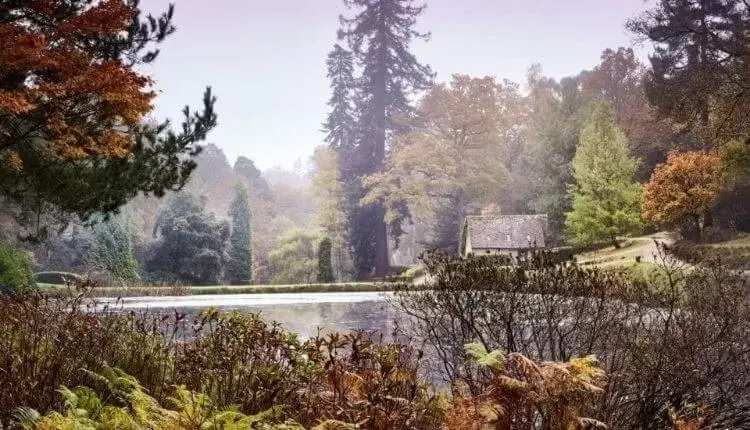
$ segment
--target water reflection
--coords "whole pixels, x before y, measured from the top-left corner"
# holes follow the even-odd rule
[[[170,312],[176,309],[191,316],[197,315],[200,310],[213,306],[221,310],[234,310],[251,313],[260,313],[264,319],[281,323],[283,327],[304,337],[316,336],[319,328],[322,333],[361,330],[383,334],[386,340],[390,340],[390,335],[394,327],[394,321],[398,318],[397,311],[386,301],[390,293],[375,292],[363,293],[297,293],[249,294],[164,297],[133,297],[121,299],[117,306],[125,310],[144,311],[155,313]],[[115,301],[104,299],[104,303],[111,303]]]

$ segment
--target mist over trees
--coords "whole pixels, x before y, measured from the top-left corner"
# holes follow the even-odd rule
[[[531,64],[519,83],[500,76],[471,76],[465,69],[436,72],[412,52],[430,37],[419,25],[427,6],[418,0],[344,0],[333,50],[319,53],[320,73],[325,65],[331,90],[320,136],[307,142],[313,152],[290,167],[258,168],[256,148],[289,142],[249,142],[243,149],[205,140],[218,123],[210,86],[198,111],[185,108],[179,127],[152,119],[158,81],[142,71],[158,57],[160,44],[174,32],[172,6],[158,16],[144,15],[137,0],[25,0],[0,3],[0,428],[135,428],[590,429],[750,429],[750,110],[750,0],[655,0],[644,13],[629,20],[626,27],[653,51],[645,63],[628,47],[603,47],[599,62],[565,76],[547,77],[541,64]],[[291,308],[293,332],[257,313],[256,302],[212,300],[213,307],[190,316],[196,294],[282,292],[278,306]],[[121,296],[184,295],[190,300],[162,299],[176,307],[167,311],[124,311],[153,303],[141,296],[124,303]],[[291,117],[281,127],[302,127],[304,121]],[[479,57],[497,53],[471,46]],[[280,124],[252,124],[275,131]],[[284,284],[269,289],[249,284]]]
[[[345,0],[346,12],[338,21],[337,41],[319,66],[326,68],[331,91],[322,125],[323,137],[309,160],[300,160],[294,169],[259,169],[248,152],[230,161],[219,143],[201,143],[216,123],[213,94],[205,92],[202,110],[185,112],[184,127],[174,130],[146,117],[152,86],[135,69],[156,59],[156,48],[173,32],[170,11],[155,17],[154,28],[125,30],[147,42],[114,44],[110,56],[128,59],[112,72],[132,80],[128,85],[109,89],[123,96],[146,91],[122,104],[104,97],[96,105],[105,112],[92,123],[82,122],[67,110],[48,140],[16,133],[51,112],[52,104],[38,103],[44,88],[26,88],[17,76],[35,74],[41,81],[75,90],[74,61],[48,69],[44,55],[0,71],[1,88],[9,94],[0,123],[4,146],[0,147],[0,237],[32,252],[34,269],[107,272],[114,280],[117,270],[98,255],[110,241],[95,220],[118,211],[126,216],[113,218],[126,230],[138,277],[127,278],[157,283],[193,278],[158,264],[157,250],[164,241],[163,222],[173,199],[184,193],[204,202],[183,231],[189,237],[199,219],[221,231],[220,225],[242,225],[212,239],[209,275],[198,282],[293,281],[293,272],[306,279],[315,271],[319,245],[329,238],[331,267],[334,281],[381,278],[389,273],[388,267],[414,264],[422,250],[457,250],[461,222],[466,216],[484,214],[547,214],[551,246],[619,243],[618,238],[663,227],[678,229],[687,237],[710,237],[713,230],[742,231],[750,229],[750,209],[743,203],[750,194],[746,82],[748,6],[738,1],[705,2],[664,0],[628,22],[626,27],[654,49],[645,65],[629,47],[603,47],[599,63],[560,79],[545,75],[543,64],[530,64],[524,80],[515,83],[501,76],[470,76],[459,70],[441,70],[440,76],[411,52],[418,43],[429,43],[427,30],[419,26],[426,5],[412,0]],[[22,37],[50,36],[32,20],[41,11],[20,5],[5,18],[30,25]],[[276,274],[283,248],[307,242],[299,266]],[[133,139],[129,147],[106,130],[114,114],[121,114]],[[96,63],[105,54],[82,46],[80,53]],[[84,131],[103,143],[95,148],[75,136]],[[250,209],[247,220],[236,212],[239,199]],[[247,196],[238,199],[235,183],[245,181]],[[92,66],[81,70],[93,78],[103,71]],[[55,25],[65,25],[74,15],[61,15]],[[15,46],[18,56],[37,52]],[[694,177],[698,184],[687,184],[677,179]],[[51,103],[63,95],[49,93]],[[92,101],[102,95],[92,89]]]

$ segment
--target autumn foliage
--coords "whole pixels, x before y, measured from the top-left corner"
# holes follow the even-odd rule
[[[132,5],[121,0],[106,0],[99,2],[65,2],[58,0],[28,0],[17,6],[0,6],[0,153],[11,151],[35,138],[42,138],[50,143],[48,149],[63,159],[79,159],[87,157],[121,157],[128,154],[132,139],[126,130],[140,123],[144,116],[151,111],[154,95],[151,78],[135,71],[118,50],[127,41],[121,40],[126,33],[136,10]]]
[[[595,356],[574,358],[567,362],[536,362],[516,353],[505,355],[498,350],[489,352],[480,344],[474,343],[465,345],[467,355],[476,361],[475,374],[471,379],[482,381],[485,385],[479,394],[471,395],[467,384],[453,383],[453,400],[446,410],[445,429],[496,429],[521,430],[538,428],[541,416],[542,428],[576,429],[581,428],[607,428],[603,422],[585,416],[587,407],[604,392],[605,374],[598,366]]]
[[[699,151],[693,151],[681,153],[672,151],[668,156],[667,162],[656,167],[649,182],[645,184],[642,200],[643,217],[657,223],[669,225],[676,225],[682,222],[690,221],[700,231],[701,220],[710,213],[717,200],[723,185],[721,159],[716,155]]]

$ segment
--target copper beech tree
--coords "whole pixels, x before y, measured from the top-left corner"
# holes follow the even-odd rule
[[[94,212],[105,212],[114,210],[141,191],[161,195],[165,190],[182,187],[194,165],[191,159],[200,150],[196,145],[215,124],[214,99],[207,88],[202,112],[192,113],[186,107],[184,123],[179,133],[169,131],[168,123],[144,125],[144,118],[151,112],[156,92],[152,78],[138,71],[137,66],[155,60],[159,52],[155,45],[174,32],[172,7],[159,16],[149,15],[142,19],[137,0],[10,0],[0,3],[0,179],[0,196],[16,203],[24,210],[42,213],[55,209],[85,217]]]
[[[685,227],[696,232],[699,238],[703,226],[710,218],[711,210],[716,203],[723,186],[721,158],[713,154],[700,151],[693,151],[681,153],[674,151],[668,155],[666,163],[658,165],[654,171],[649,182],[645,184],[642,200],[643,217],[657,223],[669,225],[677,225],[683,222]]]

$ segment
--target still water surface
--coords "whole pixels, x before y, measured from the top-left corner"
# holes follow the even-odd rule
[[[317,335],[319,327],[323,333],[335,331],[344,332],[361,329],[370,332],[382,333],[388,338],[394,327],[394,321],[398,316],[398,311],[386,300],[392,293],[380,292],[342,293],[295,293],[211,295],[148,297],[129,297],[120,299],[117,306],[125,310],[144,311],[157,313],[172,312],[176,309],[189,315],[196,315],[201,310],[213,306],[223,310],[234,310],[251,313],[260,313],[262,317],[268,321],[278,321],[285,328],[306,337]],[[103,304],[113,303],[115,299],[102,299]]]

